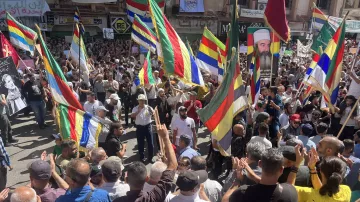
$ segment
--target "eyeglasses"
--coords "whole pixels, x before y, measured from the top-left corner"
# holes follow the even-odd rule
[[[295,124],[300,124],[302,122],[297,121],[295,122],[293,123]]]

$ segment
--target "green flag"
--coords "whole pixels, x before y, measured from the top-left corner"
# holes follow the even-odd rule
[[[315,51],[316,53],[321,54],[321,48],[324,49],[325,49],[328,43],[332,37],[334,35],[335,31],[328,22],[326,22],[321,29],[319,34],[315,37],[313,43],[311,47],[311,49]]]

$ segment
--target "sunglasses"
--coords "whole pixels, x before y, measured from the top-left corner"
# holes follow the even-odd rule
[[[301,122],[300,121],[296,121],[296,122],[293,123],[295,124],[300,124]]]

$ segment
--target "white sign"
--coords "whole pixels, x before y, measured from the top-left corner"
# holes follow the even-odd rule
[[[106,39],[114,39],[114,30],[111,28],[103,28],[103,38]]]
[[[303,45],[300,40],[297,40],[297,55],[298,57],[302,57],[311,58],[312,54],[311,52],[311,48],[312,42],[306,45]]]
[[[6,16],[6,12],[9,12],[13,17],[28,16],[42,16],[45,12],[50,11],[50,9],[46,1],[47,0],[14,0],[10,1],[2,0],[0,2],[0,18],[5,18]]]
[[[247,53],[248,47],[246,46],[240,46],[239,52],[242,53]]]
[[[47,31],[47,23],[39,23],[40,30],[43,31]]]
[[[360,33],[360,21],[352,20],[346,20],[346,32],[351,33]],[[332,17],[334,16],[329,16],[328,20],[330,25],[336,30],[340,25],[343,19],[342,18]]]
[[[259,10],[247,9],[243,9],[242,7],[241,12],[240,16],[242,17],[253,18],[263,18],[264,16],[264,10]]]

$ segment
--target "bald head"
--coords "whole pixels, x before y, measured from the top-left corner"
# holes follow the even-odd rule
[[[105,150],[103,148],[99,147],[94,149],[91,152],[91,157],[92,163],[97,164],[99,164],[100,161],[105,160],[107,156]]]
[[[317,148],[319,155],[324,157],[329,156],[336,156],[344,150],[344,146],[342,142],[338,139],[336,137],[330,136],[326,136],[321,140],[317,146]]]
[[[13,194],[11,195],[10,202],[37,202],[38,200],[35,190],[29,187],[22,186],[15,189]]]
[[[88,182],[90,175],[91,171],[90,166],[87,162],[81,159],[72,159],[67,166],[66,172],[66,176],[71,179],[70,180],[68,179],[67,181],[71,188],[81,187],[86,185]]]
[[[243,136],[245,135],[244,132],[244,126],[240,124],[235,124],[233,127],[233,132],[234,134],[239,136]]]

